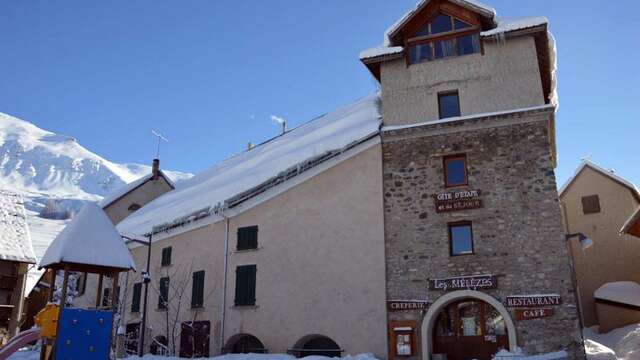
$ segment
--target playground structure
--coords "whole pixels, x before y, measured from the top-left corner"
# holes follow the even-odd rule
[[[135,269],[135,264],[124,241],[102,209],[94,204],[87,204],[49,246],[39,266],[53,272],[54,277],[49,295],[49,303],[36,317],[37,328],[30,329],[19,334],[0,350],[0,360],[4,360],[21,348],[38,339],[42,340],[40,360],[57,360],[84,359],[107,360],[110,353],[113,330],[114,311],[117,305],[117,291],[111,291],[109,304],[106,309],[100,307],[103,282],[104,276],[112,278],[112,289],[117,289],[119,273]],[[82,272],[98,274],[99,280],[96,297],[95,308],[83,309],[67,307],[69,278],[71,272]],[[61,288],[57,291],[53,288],[55,277],[60,271],[64,274]],[[54,303],[55,295],[59,295],[59,304]]]

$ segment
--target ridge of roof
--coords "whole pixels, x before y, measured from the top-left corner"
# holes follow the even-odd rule
[[[613,172],[602,167],[590,160],[584,159],[576,170],[573,176],[568,179],[563,186],[559,189],[559,197],[563,196],[563,195],[577,178],[582,171],[587,167],[588,167],[615,181],[628,188],[632,193],[636,199],[640,202],[640,192],[635,185],[630,181]]]

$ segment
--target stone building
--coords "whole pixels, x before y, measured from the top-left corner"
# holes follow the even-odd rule
[[[640,256],[640,239],[628,234],[619,234],[628,217],[640,206],[640,194],[634,184],[613,171],[605,169],[591,161],[585,159],[575,173],[560,190],[560,199],[564,215],[564,221],[567,233],[582,233],[593,240],[593,245],[587,249],[582,249],[577,241],[571,241],[571,248],[576,271],[577,287],[584,326],[588,327],[599,325],[601,331],[607,332],[612,329],[611,323],[621,326],[630,324],[634,320],[640,320],[640,308],[632,309],[633,316],[623,308],[634,307],[624,302],[616,305],[614,299],[599,299],[597,295],[599,289],[613,286],[620,282],[634,282],[640,289],[640,268],[637,263]],[[627,317],[626,323],[615,318]],[[606,307],[607,311],[598,311]]]
[[[18,332],[20,326],[24,319],[24,299],[28,268],[37,262],[35,256],[31,241],[23,200],[21,196],[12,192],[0,190],[0,345]]]
[[[381,84],[383,125],[381,132],[383,162],[387,297],[389,302],[388,320],[391,358],[454,359],[488,359],[500,349],[514,350],[519,346],[529,354],[565,350],[573,357],[584,357],[569,258],[558,200],[555,175],[555,49],[546,18],[523,18],[500,22],[493,9],[473,1],[433,1],[421,2],[387,31],[385,46],[362,52],[361,58]]]
[[[498,20],[494,9],[471,0],[424,0],[389,30],[384,46],[364,51],[359,57],[379,82],[382,91],[340,108],[222,162],[154,198],[135,212],[125,213],[117,227],[122,234],[140,239],[151,236],[149,302],[145,352],[172,352],[185,357],[244,352],[338,355],[371,352],[379,358],[436,359],[488,359],[499,350],[520,347],[531,353],[567,350],[571,357],[582,358],[580,328],[555,180],[555,48],[544,17]],[[135,350],[144,299],[142,275],[131,273],[120,285],[120,316]],[[114,199],[113,208],[128,209],[137,190],[127,189]],[[147,247],[130,246],[139,269],[147,264]],[[92,303],[97,299],[80,297],[77,302]]]

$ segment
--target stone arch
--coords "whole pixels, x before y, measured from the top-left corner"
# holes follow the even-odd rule
[[[238,354],[245,353],[266,353],[267,350],[261,341],[256,337],[250,334],[244,333],[240,333],[232,336],[226,343],[224,348],[226,353],[234,353]]]
[[[296,342],[294,346],[293,352],[296,357],[303,357],[317,355],[331,357],[341,357],[342,350],[338,344],[332,339],[326,336],[317,334],[311,334],[303,337]]]
[[[475,299],[483,301],[495,308],[502,316],[506,324],[510,351],[513,352],[517,349],[517,334],[515,325],[508,311],[501,302],[490,295],[482,292],[469,290],[461,290],[448,293],[442,296],[431,305],[423,320],[421,328],[422,359],[427,360],[431,359],[431,354],[433,346],[433,328],[440,312],[448,305],[458,300],[469,299]]]

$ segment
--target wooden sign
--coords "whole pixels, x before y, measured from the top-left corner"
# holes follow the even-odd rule
[[[515,309],[515,316],[517,320],[528,320],[549,317],[554,314],[554,310],[551,308],[533,308],[531,309]]]
[[[430,290],[450,291],[461,290],[493,289],[497,288],[497,277],[493,275],[482,275],[478,276],[474,276],[458,277],[442,279],[433,279],[429,280],[429,286]]]
[[[396,300],[387,302],[387,307],[389,311],[403,311],[420,310],[424,310],[428,309],[430,304],[426,301],[418,300]]]
[[[435,201],[436,211],[438,213],[458,211],[472,209],[482,208],[483,206],[482,200],[480,199],[481,191],[477,190],[464,190],[466,191],[446,192],[433,195]]]
[[[531,295],[509,296],[506,299],[506,307],[517,308],[544,307],[553,306],[557,306],[562,304],[562,299],[560,295],[554,294],[549,294],[545,295]]]

